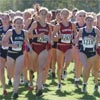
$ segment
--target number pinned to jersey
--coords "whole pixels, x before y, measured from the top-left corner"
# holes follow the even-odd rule
[[[72,39],[72,34],[62,34],[61,42],[64,43],[71,43]]]
[[[84,37],[83,41],[82,39],[82,44],[84,48],[94,48],[96,44],[96,40],[93,39],[88,37]]]
[[[20,41],[14,41],[13,44],[17,45],[17,48],[12,48],[12,50],[17,51],[21,51],[22,49],[22,44],[24,44]]]
[[[37,40],[37,42],[46,43],[48,42],[48,36],[46,35],[42,36],[44,37],[39,37]]]

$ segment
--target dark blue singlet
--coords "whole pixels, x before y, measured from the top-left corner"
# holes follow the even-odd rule
[[[24,32],[25,31],[21,30],[21,34],[17,34],[15,30],[13,28],[12,33],[12,35],[10,39],[10,43],[13,44],[15,44],[19,47],[15,48],[9,47],[7,55],[8,56],[15,60],[20,56],[23,55],[23,48],[22,47],[24,42],[25,34],[24,36]]]
[[[9,49],[2,46],[0,46],[0,57],[4,58],[5,60],[7,56],[7,50]],[[4,32],[3,26],[0,26],[0,40],[1,42],[3,38],[7,31],[12,28],[12,26],[8,26],[10,27],[5,31]]]
[[[82,42],[82,44],[80,47],[80,52],[84,52],[82,53],[86,54],[87,58],[88,58],[92,57],[96,55],[96,44],[92,47],[87,46],[84,50],[84,46]],[[93,35],[91,36],[96,37],[95,28],[92,29],[92,32],[88,33],[86,32],[86,28],[84,26],[82,34],[82,40],[83,42],[83,39],[89,36],[89,35]],[[89,44],[90,41],[86,40],[88,41],[84,41],[85,42],[87,42]],[[90,43],[90,45],[91,45],[91,44]]]

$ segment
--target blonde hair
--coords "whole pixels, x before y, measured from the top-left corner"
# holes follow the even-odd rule
[[[52,12],[50,11],[48,11],[48,15],[51,15],[52,17]]]
[[[61,15],[65,10],[69,15],[70,13],[70,12],[67,8],[63,8],[61,11]]]
[[[10,17],[8,13],[2,13],[2,16],[7,16],[8,19],[10,19]]]
[[[94,21],[94,19],[93,15],[87,15],[85,19],[85,20],[89,19],[93,19]]]
[[[61,16],[64,11],[68,13],[68,20],[69,20],[72,14],[71,11],[66,8],[64,8],[62,9],[60,15],[61,13]]]
[[[44,11],[46,11],[47,15],[48,13],[48,8],[45,7],[41,7],[39,10],[39,12]]]
[[[85,10],[80,10],[76,12],[76,16],[77,16],[81,13],[84,13],[86,15],[87,14]]]
[[[21,20],[23,23],[23,17],[19,16],[15,16],[13,20],[13,24],[14,23],[18,20]]]
[[[32,11],[30,9],[26,9],[23,13],[23,17],[25,14],[29,14],[31,18],[32,16]]]

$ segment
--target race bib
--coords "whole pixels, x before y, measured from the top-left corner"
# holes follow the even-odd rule
[[[14,41],[13,44],[17,45],[17,48],[12,48],[12,50],[17,51],[21,51],[22,49],[22,44],[24,44],[20,41]]]
[[[82,41],[83,47],[88,48],[94,48],[94,47],[96,43],[97,42],[92,39],[87,37],[85,37]]]
[[[64,43],[71,43],[72,39],[72,34],[62,34],[61,42]]]
[[[37,40],[37,42],[46,43],[48,42],[48,35],[44,35],[43,37],[39,37]]]

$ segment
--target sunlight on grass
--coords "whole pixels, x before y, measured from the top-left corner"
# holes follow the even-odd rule
[[[91,74],[90,76],[87,87],[87,93],[85,94],[81,93],[82,82],[81,83],[79,88],[77,89],[74,85],[74,79],[73,68],[74,64],[72,62],[68,68],[67,73],[67,78],[64,80],[62,80],[62,88],[61,90],[57,90],[57,76],[56,74],[56,79],[54,80],[51,79],[50,73],[49,72],[49,77],[47,81],[46,82],[46,89],[45,87],[44,92],[42,96],[40,97],[36,97],[35,94],[35,90],[32,92],[29,91],[28,89],[29,88],[21,85],[20,84],[19,91],[19,98],[16,100],[100,100],[100,93],[98,92],[94,93],[94,82],[93,77]],[[13,88],[8,86],[7,87],[8,95],[6,97],[2,96],[2,88],[0,83],[0,100],[12,100],[10,99],[12,94]],[[35,76],[35,80],[36,82],[36,78]],[[8,82],[7,78],[6,81],[7,82]],[[82,77],[81,80],[82,81]]]

